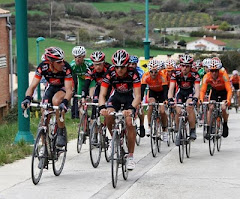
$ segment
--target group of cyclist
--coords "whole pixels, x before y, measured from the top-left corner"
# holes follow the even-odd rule
[[[79,114],[78,99],[72,94],[78,94],[82,96],[81,102],[85,104],[87,96],[92,95],[93,102],[99,103],[99,113],[105,117],[106,124],[110,132],[114,123],[114,118],[110,113],[122,109],[125,116],[127,132],[128,132],[128,148],[127,169],[132,170],[135,168],[135,163],[133,158],[136,135],[136,129],[133,125],[132,119],[135,115],[142,101],[149,103],[155,102],[165,104],[160,106],[159,110],[161,118],[163,137],[163,141],[167,141],[167,129],[168,125],[165,105],[174,106],[178,103],[184,103],[188,104],[187,108],[190,131],[190,139],[194,140],[197,138],[196,131],[196,120],[194,108],[199,106],[203,102],[207,100],[218,100],[226,102],[222,106],[223,117],[224,121],[223,126],[223,137],[228,137],[228,112],[227,110],[230,105],[232,96],[232,88],[239,90],[239,80],[238,73],[235,69],[230,80],[226,71],[223,67],[220,59],[216,57],[194,61],[193,57],[187,53],[180,56],[178,60],[179,64],[169,56],[167,61],[159,61],[153,58],[147,63],[148,71],[144,73],[144,70],[138,65],[139,61],[137,56],[131,55],[125,50],[117,50],[112,56],[112,64],[105,62],[105,54],[101,51],[95,51],[90,55],[90,59],[86,59],[86,49],[82,46],[75,46],[72,50],[73,60],[69,65],[64,59],[64,54],[63,50],[57,47],[50,47],[45,49],[44,58],[37,68],[36,72],[31,84],[26,92],[26,96],[22,103],[22,108],[25,109],[29,107],[32,100],[33,93],[43,76],[49,82],[44,92],[43,103],[51,103],[55,106],[59,106],[60,111],[56,113],[58,126],[57,135],[57,147],[63,147],[66,142],[66,131],[65,124],[58,119],[60,113],[64,114],[68,109],[69,102],[73,96],[72,118],[78,118]],[[144,114],[140,115],[140,137],[149,136],[151,127],[150,124],[153,107],[149,106],[147,113],[148,124],[145,132],[144,123]],[[209,105],[209,109],[207,114],[208,120],[206,139],[210,137],[209,123],[213,106]],[[176,106],[175,122],[176,124],[175,131],[178,130],[179,117],[181,113],[181,108]],[[180,138],[176,137],[176,145],[180,145]],[[94,117],[96,109],[93,109],[92,117]]]

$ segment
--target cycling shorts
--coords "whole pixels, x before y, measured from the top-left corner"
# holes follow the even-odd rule
[[[127,110],[132,103],[133,99],[133,95],[132,92],[126,93],[119,93],[115,91],[113,95],[111,96],[110,97],[108,101],[107,102],[107,108],[114,108],[116,112],[120,110],[122,105],[123,109],[123,110]]]
[[[149,98],[151,98],[151,97],[155,99],[157,103],[163,103],[164,99],[164,95],[163,91],[157,91],[159,92],[153,91],[149,89]]]
[[[210,100],[213,100],[221,102],[222,101],[227,99],[227,91],[226,90],[222,90],[218,91],[214,89],[212,89],[212,94],[211,92]]]
[[[186,99],[192,98],[194,94],[194,90],[191,88],[189,89],[179,89],[176,94],[176,102],[180,104],[183,103],[184,103],[188,100]]]
[[[59,91],[62,91],[66,93],[65,89],[64,87],[60,87],[49,85],[46,89],[44,93],[43,102],[44,103],[51,103],[52,105],[52,99],[55,94]]]
[[[235,90],[238,90],[239,88],[239,84],[232,84]]]

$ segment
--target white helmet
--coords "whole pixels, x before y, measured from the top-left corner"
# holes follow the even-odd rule
[[[158,60],[150,60],[148,64],[148,70],[150,71],[155,70],[159,71],[161,68],[160,64]]]
[[[205,58],[202,62],[202,66],[205,67],[207,67],[211,64],[212,60],[211,58]]]
[[[232,73],[234,75],[238,75],[238,71],[237,70],[233,70]]]
[[[75,57],[81,56],[85,56],[86,55],[86,51],[85,47],[81,46],[75,46],[72,50],[72,55]]]
[[[42,54],[41,59],[41,61],[45,61],[45,54]]]

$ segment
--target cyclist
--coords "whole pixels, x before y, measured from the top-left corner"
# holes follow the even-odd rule
[[[72,50],[72,54],[74,57],[74,61],[73,59],[70,63],[72,69],[74,82],[75,87],[74,90],[76,94],[81,95],[83,86],[84,86],[85,80],[85,75],[88,67],[91,66],[92,66],[92,61],[89,59],[87,59],[85,58],[86,54],[86,50],[84,46],[75,46]],[[72,119],[77,118],[79,118],[78,102],[78,98],[77,97],[73,97],[73,106],[71,107]],[[95,86],[95,82],[92,82],[90,86],[90,88],[93,88]]]
[[[164,73],[164,74],[167,80],[167,84],[169,88],[171,76],[174,71],[175,71],[176,67],[176,62],[174,60],[170,59],[168,60],[164,63],[165,67],[165,69],[161,71]]]
[[[23,109],[28,108],[32,100],[32,96],[35,89],[40,82],[41,78],[44,77],[48,83],[48,86],[45,91],[43,99],[43,103],[50,103],[55,106],[59,106],[60,111],[66,112],[67,110],[68,103],[72,96],[72,77],[71,68],[69,64],[64,60],[64,54],[63,50],[57,47],[50,47],[45,50],[45,61],[41,62],[37,68],[33,79],[29,87],[26,92],[26,96],[21,105]],[[56,114],[58,127],[57,132],[57,141],[56,145],[59,147],[65,146],[66,140],[66,130],[64,122],[60,122],[59,118],[59,114],[58,110]]]
[[[183,54],[185,55],[180,56],[180,69],[178,69],[172,74],[168,93],[168,101],[170,105],[173,101],[175,84],[176,85],[177,84],[176,98],[176,102],[180,104],[183,103],[191,104],[191,102],[194,106],[197,104],[200,90],[199,83],[200,85],[200,78],[197,72],[192,71],[193,57],[188,54]],[[195,124],[195,116],[194,107],[192,106],[188,106],[187,109],[190,128],[190,139],[191,139],[195,140],[197,136],[196,133]],[[175,119],[176,125],[176,129],[178,129],[179,123],[179,118],[181,113],[181,109],[180,107],[176,107],[176,114]],[[180,144],[180,139],[178,136],[176,139],[176,145],[179,146]]]
[[[231,75],[230,81],[235,92],[237,92],[238,100],[238,104],[240,104],[240,95],[239,88],[240,80],[239,75],[237,70],[233,70],[232,73],[232,77]]]
[[[157,102],[159,103],[163,103],[166,99],[167,101],[167,82],[166,78],[162,72],[161,71],[160,62],[156,60],[152,60],[148,63],[148,67],[149,71],[144,74],[142,78],[141,85],[141,96],[143,99],[144,92],[148,84],[149,88],[149,97],[148,102],[151,103]],[[165,108],[164,106],[160,106],[160,111],[163,129],[163,140],[167,142],[167,134],[166,130],[167,126],[167,116],[165,112]],[[153,106],[149,106],[148,113],[147,112],[148,123],[148,127],[146,133],[147,137],[148,136],[150,135],[151,123],[151,115],[153,110]]]
[[[228,135],[228,127],[227,123],[228,119],[227,106],[230,106],[232,93],[231,85],[229,79],[228,75],[223,71],[221,71],[221,67],[222,67],[221,63],[217,60],[216,59],[212,59],[212,61],[209,67],[210,72],[209,72],[204,76],[203,80],[203,84],[201,88],[200,97],[200,101],[203,101],[204,96],[207,89],[207,85],[210,84],[212,88],[211,97],[210,95],[210,100],[215,100],[217,101],[220,97],[220,101],[224,101],[227,103],[223,105],[222,106],[222,110],[224,122],[223,125],[223,137],[227,137]],[[207,139],[209,139],[210,135],[209,128],[210,123],[210,119],[214,106],[210,103],[209,108],[208,114],[207,116],[208,120],[207,133],[205,137]]]
[[[130,67],[137,68],[135,69],[139,72],[138,73],[141,80],[144,73],[143,69],[137,65],[139,60],[137,56],[133,55],[131,55],[129,59],[129,67]],[[143,114],[138,114],[140,121],[140,137],[144,137],[145,135],[144,120],[144,114],[142,113]]]
[[[132,114],[135,114],[136,108],[140,104],[141,100],[141,85],[139,75],[135,68],[129,67],[129,56],[128,52],[122,49],[123,50],[117,50],[112,56],[112,61],[113,65],[107,72],[104,77],[101,85],[101,89],[99,97],[100,112],[106,119],[107,126],[110,132],[114,123],[114,117],[108,114],[111,112],[121,110],[121,105],[123,104],[124,113],[125,117],[127,130],[128,134],[128,149],[129,155],[127,159],[127,169],[132,171],[135,167],[135,163],[133,158],[136,136],[135,128],[132,123]],[[113,94],[112,94],[107,102],[107,107],[105,104],[106,100],[107,92],[109,86],[111,86],[115,89]]]
[[[109,63],[105,62],[105,55],[103,52],[99,51],[94,51],[90,56],[91,61],[93,62],[93,66],[88,67],[85,76],[85,83],[82,90],[82,103],[84,103],[86,102],[86,98],[89,94],[89,88],[92,81],[95,81],[96,83],[96,87],[93,96],[93,101],[94,103],[98,103],[98,101],[100,90],[101,85],[104,75],[111,65]],[[92,110],[92,117],[90,118],[94,119],[95,117],[96,111],[96,107],[93,107]],[[107,100],[112,90],[112,87],[109,87],[107,94]],[[94,137],[95,142],[97,142],[96,137],[97,139],[97,133]],[[84,135],[84,139],[85,141],[85,137]]]

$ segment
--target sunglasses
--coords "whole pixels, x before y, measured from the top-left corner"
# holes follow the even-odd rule
[[[80,59],[84,57],[85,56],[76,56],[73,58],[78,59]]]
[[[121,68],[119,69],[123,69],[127,66],[122,65],[124,66],[116,66],[115,64],[115,68],[117,69]]]
[[[215,69],[214,70],[210,70],[210,72],[215,73],[216,73],[220,70]]]
[[[58,61],[54,61],[59,64],[63,62],[64,62],[64,60],[60,60]]]
[[[104,61],[100,62],[94,62],[93,65],[97,66],[102,64],[103,62]]]
[[[185,64],[181,64],[181,67],[185,67],[188,68],[192,66],[192,65]]]
[[[157,74],[159,72],[157,71],[150,71],[151,74]]]

